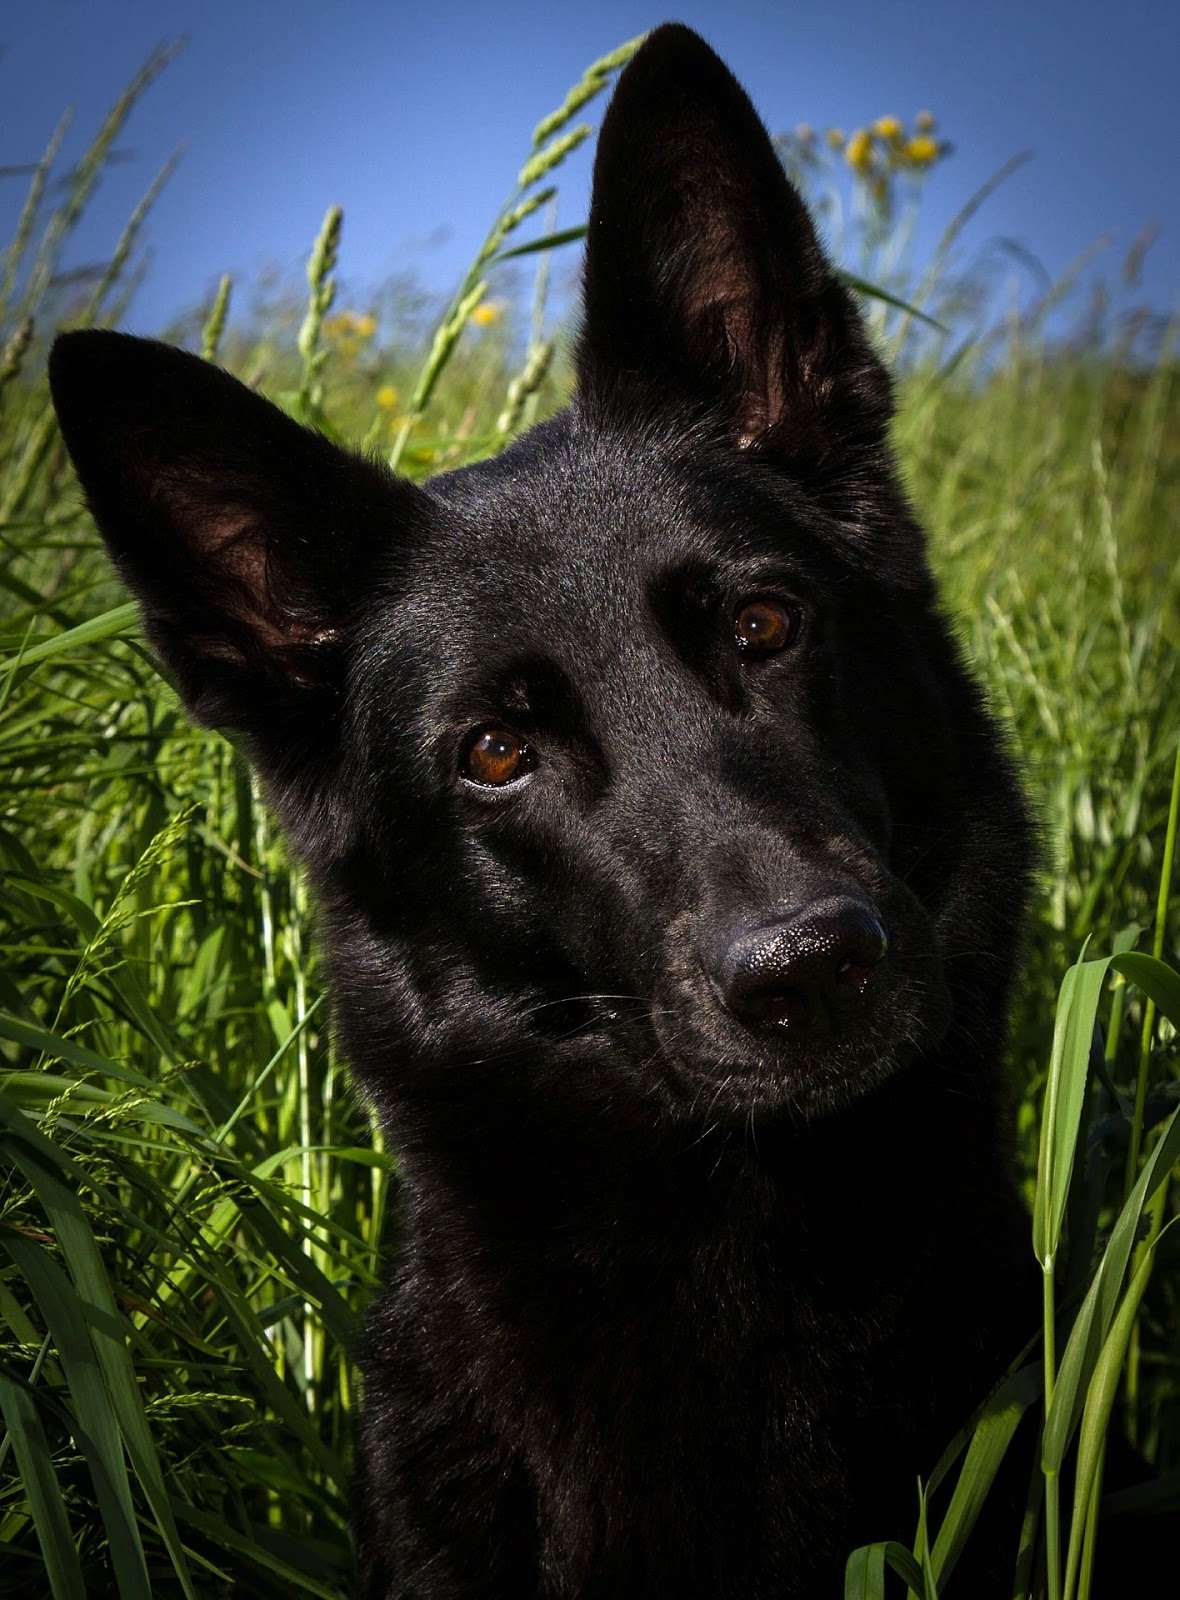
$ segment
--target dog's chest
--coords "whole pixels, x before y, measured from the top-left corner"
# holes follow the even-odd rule
[[[869,1394],[884,1362],[885,1323],[881,1313],[820,1306],[813,1287],[764,1270],[756,1281],[734,1263],[713,1261],[711,1277],[650,1264],[626,1301],[570,1295],[565,1285],[549,1298],[547,1325],[528,1324],[498,1348],[503,1369],[483,1373],[490,1425],[509,1436],[511,1453],[523,1464],[535,1494],[541,1593],[555,1597],[626,1593],[694,1595],[801,1595],[842,1551],[850,1505],[858,1495],[852,1463],[870,1436],[896,1443],[904,1420]],[[577,1310],[559,1326],[552,1310],[563,1303]]]

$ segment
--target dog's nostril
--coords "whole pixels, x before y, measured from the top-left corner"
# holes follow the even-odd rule
[[[836,1029],[850,1006],[864,994],[888,947],[885,932],[874,910],[863,900],[840,896],[816,902],[781,920],[743,932],[727,942],[719,953],[714,976],[723,1005],[738,1019],[752,1026],[786,1026],[793,1034],[826,1033]]]
[[[804,990],[771,986],[764,989],[740,986],[738,992],[725,999],[728,1008],[747,1022],[767,1024],[788,1024],[798,1027],[806,1024],[811,1010],[811,1000]]]
[[[862,988],[868,980],[873,968],[884,953],[883,947],[880,955],[867,960],[863,957],[845,956],[836,967],[834,978],[838,988]]]

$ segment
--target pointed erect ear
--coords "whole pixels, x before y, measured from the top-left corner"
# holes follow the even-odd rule
[[[785,175],[769,138],[745,92],[713,51],[688,28],[673,23],[654,30],[621,75],[600,131],[585,266],[585,316],[579,352],[579,389],[584,403],[609,405],[620,392],[685,403],[719,417],[736,444],[821,460],[883,439],[890,412],[890,383],[868,342],[854,305],[826,261],[803,203]]]
[[[311,734],[325,735],[334,717],[350,620],[380,549],[404,537],[408,524],[421,520],[426,496],[368,461],[346,454],[208,362],[161,344],[101,330],[61,335],[50,356],[51,389],[61,429],[89,504],[121,575],[141,604],[146,628],[194,716],[205,724],[245,730],[263,747],[294,735],[304,749]]]

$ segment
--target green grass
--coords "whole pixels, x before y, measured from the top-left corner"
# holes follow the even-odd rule
[[[153,665],[74,488],[47,403],[43,355],[56,322],[117,321],[131,238],[88,299],[65,306],[53,288],[54,264],[130,105],[161,63],[155,60],[123,99],[40,233],[32,210],[0,271],[0,863],[0,1406],[0,1593],[343,1595],[350,1561],[346,1514],[357,1319],[392,1243],[394,1176],[325,1029],[308,900],[243,766],[223,739],[192,730]],[[1014,1114],[1031,1212],[1040,1150],[1039,1252],[1057,1308],[1046,1476],[1073,1421],[1096,1468],[1108,1410],[1164,1473],[1180,1473],[1179,1262],[1167,1181],[1155,1187],[1144,1240],[1134,1241],[1140,1191],[1167,1174],[1175,1153],[1158,1130],[1176,1104],[1175,999],[1156,968],[1096,969],[1119,941],[1166,956],[1175,948],[1160,887],[1180,718],[1180,602],[1175,556],[1180,404],[1170,346],[1149,369],[1098,346],[1069,351],[1026,322],[952,360],[934,342],[904,363],[897,440],[962,635],[1011,727],[1044,828],[1044,885],[1030,929],[1010,1058]],[[204,346],[318,426],[391,454],[414,475],[487,453],[560,402],[567,380],[544,319],[545,257],[531,308],[505,304],[494,274],[530,215],[543,231],[549,187],[580,111],[619,62],[599,63],[534,137],[521,178],[433,337],[384,315],[370,328],[332,305],[333,256],[348,244],[331,222],[315,251],[308,302],[262,323],[206,326]],[[1041,1375],[1021,1367],[983,1415],[953,1499],[911,1554],[879,1548],[857,1556],[856,1593],[875,1593],[887,1564],[905,1567],[917,1594],[935,1592],[1021,1409],[1041,1403]],[[1059,1595],[1084,1572],[1085,1493],[1076,1518],[1048,1492],[1061,1555],[1023,1591]],[[1090,1068],[1090,1009],[1115,1005],[1103,1079]],[[1070,980],[1056,1050],[1057,991],[1087,938],[1090,963]],[[1041,1110],[1051,1063],[1049,1135],[1040,1141]],[[1150,1022],[1145,992],[1154,985],[1165,1021]]]

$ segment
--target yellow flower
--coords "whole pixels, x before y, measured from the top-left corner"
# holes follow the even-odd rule
[[[377,319],[370,312],[354,318],[353,326],[358,337],[366,339],[372,336],[377,326]]]
[[[872,164],[873,156],[872,135],[864,129],[856,129],[848,139],[845,151],[845,158],[850,166],[857,172],[862,174],[868,171]]]
[[[939,155],[939,146],[937,141],[928,135],[919,135],[908,140],[904,148],[904,153],[908,162],[917,167],[929,166]]]
[[[825,138],[828,145],[837,152],[843,148],[845,141],[845,136],[841,129],[833,127],[826,131]]]
[[[901,137],[903,129],[899,118],[892,115],[887,115],[878,119],[873,126],[872,132],[882,139],[896,140]]]
[[[382,409],[391,410],[396,406],[398,395],[396,390],[393,386],[386,384],[379,388],[375,397],[377,405]]]
[[[932,132],[935,126],[935,119],[932,113],[927,110],[922,110],[917,115],[915,121],[917,129],[921,133],[928,133]]]
[[[472,321],[481,326],[488,326],[497,320],[501,313],[501,308],[496,302],[485,302],[478,305],[471,314]]]

